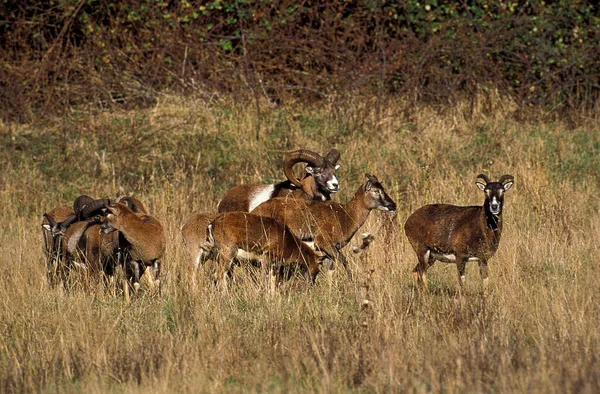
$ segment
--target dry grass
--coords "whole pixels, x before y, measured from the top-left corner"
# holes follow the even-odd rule
[[[563,123],[521,123],[511,120],[511,104],[498,100],[438,112],[423,108],[409,118],[399,115],[400,103],[388,102],[388,112],[376,121],[369,102],[306,109],[263,108],[261,139],[255,140],[255,113],[249,108],[223,103],[210,105],[167,98],[151,111],[135,113],[81,114],[39,125],[2,125],[0,211],[0,386],[8,391],[45,392],[399,392],[598,392],[600,388],[600,324],[598,262],[600,232],[597,190],[600,183],[600,126],[592,118],[568,129]],[[207,267],[194,288],[186,279],[186,259],[178,227],[195,212],[214,209],[224,191],[237,182],[264,182],[283,178],[279,165],[282,151],[304,146],[324,153],[333,145],[342,151],[340,177],[344,189],[336,199],[349,200],[367,172],[377,175],[400,206],[396,217],[373,211],[365,227],[378,237],[367,253],[359,257],[346,250],[357,279],[351,284],[339,268],[331,280],[320,274],[315,287],[307,291],[299,280],[291,280],[273,297],[261,277],[237,268],[237,282],[226,295],[212,288]],[[133,191],[164,224],[168,240],[162,296],[143,296],[128,306],[98,286],[76,286],[68,291],[48,287],[41,258],[41,214],[56,205],[70,203],[76,195],[113,196]],[[474,184],[476,174],[488,170],[494,178],[510,172],[517,182],[506,198],[505,228],[499,251],[490,262],[490,296],[483,297],[476,265],[468,264],[465,294],[457,298],[455,266],[437,263],[429,272],[431,295],[417,295],[414,290],[411,271],[417,262],[400,226],[414,208],[429,202],[480,204],[482,197]],[[362,298],[370,299],[372,308],[360,309]]]

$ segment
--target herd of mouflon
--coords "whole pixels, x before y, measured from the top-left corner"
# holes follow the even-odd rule
[[[225,289],[235,264],[251,264],[263,266],[277,281],[296,270],[302,274],[310,284],[314,283],[321,267],[331,270],[338,263],[343,266],[350,281],[353,276],[342,251],[365,222],[372,209],[395,213],[397,206],[376,176],[368,174],[357,188],[353,198],[345,203],[333,202],[330,197],[340,189],[336,174],[340,152],[334,149],[324,156],[312,151],[301,149],[286,154],[282,165],[287,180],[276,184],[253,184],[233,186],[218,204],[218,211],[198,213],[186,221],[181,228],[184,245],[189,257],[189,269],[192,277],[199,266],[208,260],[216,261],[215,284]],[[140,278],[151,267],[151,287],[160,290],[160,269],[166,243],[164,230],[160,222],[149,213],[142,202],[130,196],[113,199],[95,199],[84,195],[76,198],[72,207],[59,206],[44,214],[42,222],[43,246],[50,285],[63,284],[71,270],[80,268],[110,279],[119,267],[124,272],[123,291],[127,299],[131,290],[136,294],[140,287]],[[484,204],[479,206],[459,206],[444,204],[431,204],[423,206],[412,213],[404,224],[405,233],[417,256],[418,262],[413,271],[417,286],[426,291],[428,287],[426,276],[427,269],[437,261],[457,264],[459,286],[463,285],[466,262],[477,260],[485,290],[488,282],[487,262],[497,250],[501,236],[504,193],[512,187],[514,180],[511,175],[504,175],[492,182],[484,173],[477,177],[476,185],[484,194]],[[295,177],[294,165],[305,162],[302,178]]]

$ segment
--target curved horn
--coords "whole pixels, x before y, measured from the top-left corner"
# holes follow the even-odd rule
[[[77,215],[75,214],[71,214],[62,222],[60,224],[61,231],[66,231],[66,230],[71,224],[77,220]]]
[[[483,174],[479,174],[476,179],[480,179],[479,178],[483,179],[486,183],[486,184],[490,183],[490,181],[486,175],[482,173]]]
[[[44,213],[43,216],[45,217],[49,224],[51,229],[52,229],[56,228],[57,224],[57,223],[53,217],[49,214],[48,213]]]
[[[514,177],[512,175],[506,174],[502,176],[501,176],[498,182],[502,184],[503,184],[507,181],[514,181]]]
[[[334,166],[336,165],[340,157],[340,152],[336,149],[331,149],[327,154],[325,157],[325,158],[328,162]]]
[[[322,168],[325,164],[325,159],[317,153],[309,150],[301,150],[290,152],[284,160],[283,165],[285,174],[288,180],[298,187],[302,187],[300,180],[296,178],[293,172],[293,166],[300,162],[305,162],[314,166]]]
[[[76,215],[79,216],[82,209],[88,204],[93,201],[95,201],[90,197],[86,195],[82,195],[77,197],[74,201],[73,208],[75,212]]]
[[[80,215],[80,219],[84,220],[90,218],[95,213],[101,209],[106,207],[106,206],[110,205],[110,200],[108,199],[98,199],[100,200],[95,200],[85,205],[82,210]]]

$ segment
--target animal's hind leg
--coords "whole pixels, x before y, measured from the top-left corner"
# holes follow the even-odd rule
[[[103,261],[102,268],[102,274],[104,286],[107,291],[114,296],[116,291],[114,287],[115,285],[114,281],[115,279],[115,269],[118,262],[119,255],[117,254],[116,256],[112,256],[109,258]]]
[[[138,293],[140,288],[140,280],[145,270],[145,268],[141,263],[136,261],[133,266],[134,279],[133,286],[136,297]]]
[[[282,276],[286,275],[285,269],[286,267],[279,263],[278,259],[273,259],[269,258],[261,263],[266,267],[267,277],[267,282],[269,290],[269,295],[274,296],[277,292],[279,282],[279,278],[284,277]]]
[[[426,272],[429,267],[433,264],[434,260],[429,249],[424,248],[416,252],[418,259],[418,263],[413,270],[414,279],[418,288],[423,288],[428,293],[428,285],[426,276]]]
[[[130,299],[130,295],[129,288],[130,287],[128,279],[126,278],[127,277],[123,278],[123,287],[122,285],[123,296],[126,303],[129,303]]]
[[[160,262],[157,258],[157,260],[154,260],[152,267],[153,273],[153,284],[154,288],[158,289],[158,293],[160,296],[161,290],[161,282],[159,277],[160,273]]]
[[[354,280],[353,279],[353,275],[348,265],[346,258],[339,249],[336,248],[337,253],[337,257],[344,267],[347,273],[348,279],[350,281]]]
[[[123,287],[124,294],[126,301],[129,301],[129,287],[132,286],[134,291],[134,297],[136,296],[140,287],[139,283],[141,274],[140,267],[140,263],[136,261],[129,261],[124,264],[125,277]]]
[[[461,290],[465,280],[465,276],[466,260],[462,258],[459,256],[457,256],[456,259],[457,270],[458,278],[459,290],[460,288]]]
[[[124,262],[123,267],[122,265],[123,271],[122,286],[123,296],[126,303],[129,303],[130,299],[130,288],[131,284],[130,282],[132,275],[132,269],[130,266],[130,262]]]
[[[327,255],[327,256],[336,258],[334,260],[341,262],[346,271],[349,280],[352,281],[353,279],[353,275],[348,265],[346,258],[343,254],[338,246],[331,247],[327,246],[325,247],[318,247],[316,248]],[[324,242],[322,241],[319,243],[321,244]]]
[[[307,262],[303,267],[305,270],[305,276],[307,280],[310,285],[314,285],[316,280],[316,278],[320,270],[319,265],[319,263],[315,261],[310,261],[312,262]]]
[[[218,253],[218,266],[216,272],[215,284],[219,287],[226,291],[227,289],[227,285],[228,277],[230,277],[234,259],[237,253],[237,247],[231,247],[229,248],[221,249]]]
[[[481,259],[479,262],[480,274],[483,280],[483,288],[484,292],[487,292],[488,288],[488,284],[489,280],[488,275],[488,271],[487,260]]]

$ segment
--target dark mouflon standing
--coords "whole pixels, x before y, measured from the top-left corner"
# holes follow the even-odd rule
[[[477,181],[475,185],[485,193],[485,200],[483,206],[457,206],[445,204],[432,204],[423,206],[410,215],[404,226],[405,233],[418,258],[418,263],[413,271],[417,285],[428,289],[426,277],[426,271],[436,261],[457,264],[459,286],[463,284],[465,272],[465,266],[468,261],[478,261],[484,289],[487,289],[488,275],[487,264],[498,248],[502,230],[502,214],[504,193],[512,187],[515,179],[510,175],[504,175],[496,182],[490,182],[486,175],[480,174],[476,179],[482,179],[485,183]]]

